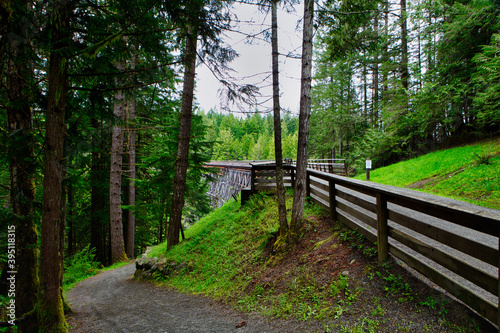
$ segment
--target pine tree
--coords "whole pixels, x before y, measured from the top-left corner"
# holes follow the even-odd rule
[[[64,231],[62,217],[62,187],[64,162],[63,155],[65,124],[65,114],[66,100],[68,88],[67,81],[68,70],[67,45],[71,35],[69,29],[73,3],[62,1],[53,1],[49,10],[51,14],[49,27],[51,31],[50,52],[48,76],[48,100],[46,116],[46,143],[44,167],[41,247],[40,258],[40,283],[39,302],[37,308],[38,314],[39,332],[48,332],[55,333],[68,331],[67,323],[64,316],[61,290],[62,262],[62,254],[60,250],[60,243],[61,235]]]
[[[294,195],[292,210],[292,216],[290,226],[290,240],[297,241],[300,235],[300,231],[303,225],[303,219],[306,191],[307,163],[307,158],[309,138],[309,124],[311,108],[311,89],[313,34],[314,0],[305,0],[304,5],[303,41],[302,50],[301,81],[301,89],[299,121],[299,131],[297,155],[296,172]]]

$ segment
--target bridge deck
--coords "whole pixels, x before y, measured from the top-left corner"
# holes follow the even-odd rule
[[[212,161],[206,164],[207,167],[214,167],[223,168],[238,169],[251,170],[251,164],[254,163],[260,163],[267,162],[272,163],[275,161],[270,160],[268,161]]]

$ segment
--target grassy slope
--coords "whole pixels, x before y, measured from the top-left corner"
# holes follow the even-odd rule
[[[167,252],[165,243],[150,250],[148,256],[166,257],[169,262],[187,262],[187,268],[166,277],[158,274],[152,277],[160,283],[174,287],[183,292],[203,294],[232,304],[242,311],[255,311],[268,316],[305,321],[316,327],[308,332],[397,332],[416,331],[443,332],[481,332],[485,331],[475,315],[409,276],[407,272],[392,261],[380,266],[376,263],[376,250],[362,236],[340,224],[332,225],[325,215],[324,211],[316,206],[307,204],[305,214],[307,218],[303,236],[299,243],[285,253],[273,253],[270,248],[278,227],[276,199],[258,193],[243,207],[233,200],[202,219],[186,231],[187,240]],[[286,205],[291,208],[291,198]]]
[[[500,138],[483,142],[445,150],[438,151],[371,171],[369,180],[382,184],[413,188],[417,190],[470,202],[479,205],[491,208],[500,209]],[[479,164],[480,157],[489,156],[491,164]],[[364,173],[355,178],[365,179]]]
[[[222,207],[202,219],[186,231],[187,241],[167,252],[167,258],[178,263],[188,261],[189,274],[181,274],[170,278],[168,282],[183,291],[208,294],[216,297],[225,298],[233,294],[253,278],[245,273],[245,268],[260,263],[260,256],[267,242],[277,230],[276,219],[276,212],[271,205],[267,205],[264,197],[257,195],[252,200],[252,204],[240,209],[240,204],[232,200]],[[149,256],[163,256],[166,252],[166,242],[150,250]]]

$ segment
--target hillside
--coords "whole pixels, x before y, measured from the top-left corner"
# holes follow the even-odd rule
[[[307,205],[305,214],[307,221],[301,241],[286,252],[274,252],[272,246],[277,229],[277,208],[273,197],[258,193],[243,207],[233,200],[204,218],[186,231],[187,239],[167,253],[165,244],[157,246],[150,252],[149,256],[165,257],[171,267],[176,267],[170,275],[166,276],[156,273],[151,277],[160,283],[189,293],[202,294],[233,305],[243,312],[257,312],[272,318],[277,317],[308,324],[309,332],[481,332],[494,331],[491,326],[462,305],[440,293],[436,288],[427,286],[391,259],[380,266],[376,260],[376,249],[355,232],[329,220],[324,211],[313,205]],[[286,204],[291,207],[290,198]]]
[[[371,181],[383,184],[409,188],[469,202],[494,209],[500,209],[500,138],[489,140],[454,148],[436,151],[422,156],[371,171],[370,176]],[[366,179],[366,175],[357,175],[357,179]]]

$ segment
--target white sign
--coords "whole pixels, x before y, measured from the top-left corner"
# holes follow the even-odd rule
[[[370,160],[366,160],[366,169],[371,169],[372,167],[372,161]]]

